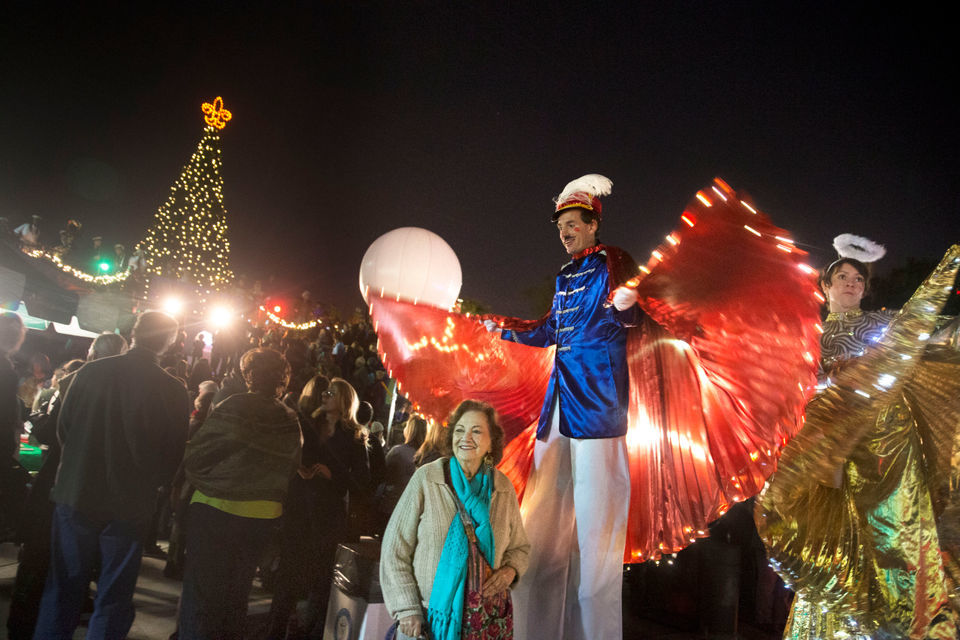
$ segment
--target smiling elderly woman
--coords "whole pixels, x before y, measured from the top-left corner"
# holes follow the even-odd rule
[[[399,623],[399,637],[424,637],[427,632],[436,640],[484,638],[512,638],[512,607],[509,590],[527,568],[529,548],[513,486],[505,476],[493,467],[502,458],[504,434],[493,408],[485,403],[469,400],[462,402],[449,418],[448,443],[453,455],[418,468],[400,499],[385,532],[381,557],[381,581],[386,607]]]

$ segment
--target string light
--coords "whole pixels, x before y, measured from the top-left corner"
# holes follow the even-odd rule
[[[316,320],[300,323],[295,323],[287,321],[277,315],[262,305],[259,306],[260,310],[264,312],[271,321],[287,329],[301,330],[301,331],[311,329],[319,325],[320,321]]]
[[[454,337],[453,334],[455,327],[454,321],[449,316],[446,320],[447,325],[440,342],[433,337],[422,336],[419,340],[412,343],[406,342],[407,348],[414,352],[418,351],[429,345],[441,353],[450,353],[461,350],[467,353],[472,353],[467,344],[457,344],[452,341]],[[477,359],[481,361],[484,359],[483,354],[477,354]]]
[[[88,273],[64,263],[58,255],[37,249],[24,249],[25,253],[34,258],[45,259],[59,267],[62,271],[86,282],[97,285],[108,285],[124,281],[129,277],[130,271],[119,272],[114,274],[94,275]]]

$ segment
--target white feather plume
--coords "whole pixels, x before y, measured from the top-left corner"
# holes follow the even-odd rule
[[[834,238],[833,245],[838,254],[842,258],[850,258],[858,260],[865,263],[871,263],[877,261],[885,255],[886,251],[885,247],[866,238],[850,234],[840,234]]]
[[[560,202],[574,193],[582,191],[590,194],[596,197],[609,195],[612,191],[612,181],[608,178],[599,174],[587,174],[568,183],[561,192],[555,199],[555,202]]]

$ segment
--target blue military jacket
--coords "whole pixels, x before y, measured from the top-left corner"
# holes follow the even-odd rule
[[[569,437],[581,439],[618,437],[627,434],[628,374],[626,360],[627,327],[637,323],[640,309],[636,306],[621,313],[605,305],[610,290],[606,251],[600,250],[565,264],[557,277],[556,291],[550,312],[543,324],[530,331],[503,330],[501,335],[503,339],[535,347],[556,346],[555,362],[539,420],[537,437],[544,439],[548,432],[555,398],[559,399],[559,433]]]

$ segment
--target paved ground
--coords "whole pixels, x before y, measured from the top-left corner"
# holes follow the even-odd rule
[[[174,630],[181,583],[163,576],[162,571],[165,561],[156,558],[144,557],[135,594],[136,617],[129,636],[130,640],[165,640]],[[7,640],[6,622],[12,588],[16,572],[16,546],[8,543],[0,545],[0,622],[0,639]],[[250,614],[258,618],[265,616],[270,606],[270,594],[255,585],[250,602]],[[81,627],[74,636],[75,640],[86,638],[85,628]]]
[[[130,640],[165,640],[174,629],[181,583],[162,576],[163,560],[145,557],[138,582],[135,596],[136,618],[129,636]],[[668,640],[691,640],[707,638],[708,636],[681,630],[634,616],[627,611],[624,622],[625,640],[657,639]],[[10,595],[16,572],[16,547],[10,543],[0,545],[0,623],[0,640],[6,640],[6,620],[9,607]],[[263,628],[263,623],[270,606],[270,594],[255,584],[250,601],[250,627],[253,632]],[[739,635],[709,636],[713,639],[773,640],[778,636],[749,629],[741,629]],[[75,640],[85,638],[85,628],[80,628],[74,636]],[[629,594],[625,594],[625,600],[629,601]]]

